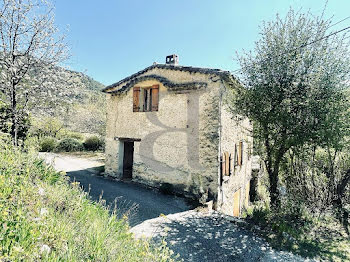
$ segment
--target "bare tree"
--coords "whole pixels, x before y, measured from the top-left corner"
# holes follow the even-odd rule
[[[51,75],[55,67],[68,58],[68,50],[65,40],[65,35],[60,33],[54,22],[54,17],[53,8],[46,0],[1,0],[0,5],[0,69],[1,75],[0,98],[4,103],[8,104],[11,110],[11,134],[14,144],[18,145],[18,118],[27,110],[29,106],[40,103],[40,99],[50,99],[56,91],[57,78]]]

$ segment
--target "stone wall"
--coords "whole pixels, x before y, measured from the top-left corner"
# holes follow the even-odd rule
[[[123,143],[115,139],[122,138],[142,139],[140,142],[135,142],[134,155],[133,180],[157,187],[164,183],[172,184],[177,192],[198,198],[203,196],[206,201],[207,194],[212,198],[216,198],[218,185],[217,176],[218,169],[219,119],[219,97],[220,81],[213,81],[212,75],[155,68],[145,73],[144,75],[157,75],[167,78],[170,82],[183,83],[194,81],[208,83],[207,87],[189,91],[183,90],[171,91],[157,80],[146,80],[135,84],[140,87],[145,87],[159,84],[159,110],[155,112],[133,112],[133,99],[132,88],[124,93],[116,95],[107,94],[107,123],[106,146],[106,174],[120,179],[123,171],[118,167],[120,146]],[[115,89],[120,88],[116,85]]]
[[[222,186],[219,188],[217,209],[222,212],[228,215],[233,215],[234,205],[234,196],[235,192],[239,191],[240,199],[239,207],[240,211],[247,205],[248,201],[247,197],[249,197],[249,182],[251,178],[251,168],[252,158],[251,154],[253,145],[253,140],[251,135],[252,127],[248,119],[243,119],[236,115],[236,116],[232,114],[225,103],[224,101],[220,113],[221,117],[220,140],[220,155],[227,151],[231,155],[230,172],[229,176],[223,176]],[[235,145],[238,147],[240,141],[243,141],[243,162],[241,166],[234,164],[235,149]]]

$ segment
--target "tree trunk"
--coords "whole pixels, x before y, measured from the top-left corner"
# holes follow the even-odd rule
[[[269,188],[270,194],[270,199],[271,203],[270,204],[272,209],[277,210],[280,208],[280,196],[278,188],[278,169],[276,170],[271,170],[270,174],[269,172],[269,176],[270,190]]]
[[[348,169],[345,175],[339,184],[337,185],[336,190],[336,196],[335,203],[338,213],[338,217],[344,228],[349,237],[350,236],[349,227],[349,213],[345,207],[344,209],[343,199],[345,194],[345,190],[347,186],[350,181],[350,169]]]
[[[11,98],[11,109],[12,113],[11,118],[12,123],[11,128],[11,134],[13,143],[16,147],[18,144],[18,130],[17,111],[17,106],[16,91],[16,87],[14,83],[12,83]]]
[[[278,177],[279,163],[274,162],[274,168],[271,167],[271,163],[272,159],[269,157],[268,157],[270,160],[265,161],[265,163],[269,179],[269,183],[270,185],[269,189],[270,197],[270,204],[271,208],[275,210],[279,209],[280,205],[280,198],[278,188]]]

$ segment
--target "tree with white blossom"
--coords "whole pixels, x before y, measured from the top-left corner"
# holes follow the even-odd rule
[[[68,58],[69,54],[64,34],[60,33],[54,22],[54,16],[52,4],[44,0],[1,0],[0,5],[0,100],[10,108],[11,112],[11,128],[10,132],[14,144],[18,145],[18,134],[19,120],[23,114],[27,114],[28,110],[37,106],[43,106],[59,98],[63,98],[69,93],[68,86],[63,79],[61,74],[62,70],[57,70],[57,67]]]

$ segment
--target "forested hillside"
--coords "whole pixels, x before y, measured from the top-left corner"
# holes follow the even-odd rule
[[[51,87],[51,93],[48,98],[46,99],[42,99],[40,104],[34,104],[30,106],[30,111],[33,121],[34,126],[45,119],[46,123],[49,118],[62,122],[64,128],[81,133],[90,133],[103,135],[105,127],[105,96],[101,91],[105,86],[83,73],[65,69],[60,67],[56,67],[54,72],[49,72],[53,79],[59,79],[59,83],[52,82],[57,85],[57,89]],[[54,91],[57,94],[52,94]]]
[[[27,77],[18,84],[17,91],[17,104],[20,105],[17,112],[18,122],[18,138],[23,141],[29,137],[38,138],[41,150],[52,150],[57,146],[60,141],[67,139],[75,139],[77,140],[65,142],[70,145],[77,144],[74,150],[80,150],[82,147],[81,143],[88,137],[93,137],[97,143],[94,150],[102,147],[105,128],[105,96],[101,91],[105,86],[83,73],[65,69],[57,66],[48,66],[44,68],[45,73],[39,73],[35,70],[30,71]],[[10,134],[13,127],[13,123],[11,105],[11,90],[4,85],[0,90],[0,132]],[[0,75],[0,80],[6,84],[6,76]],[[63,150],[72,150],[74,149],[65,147]],[[46,146],[49,140],[50,147]]]

